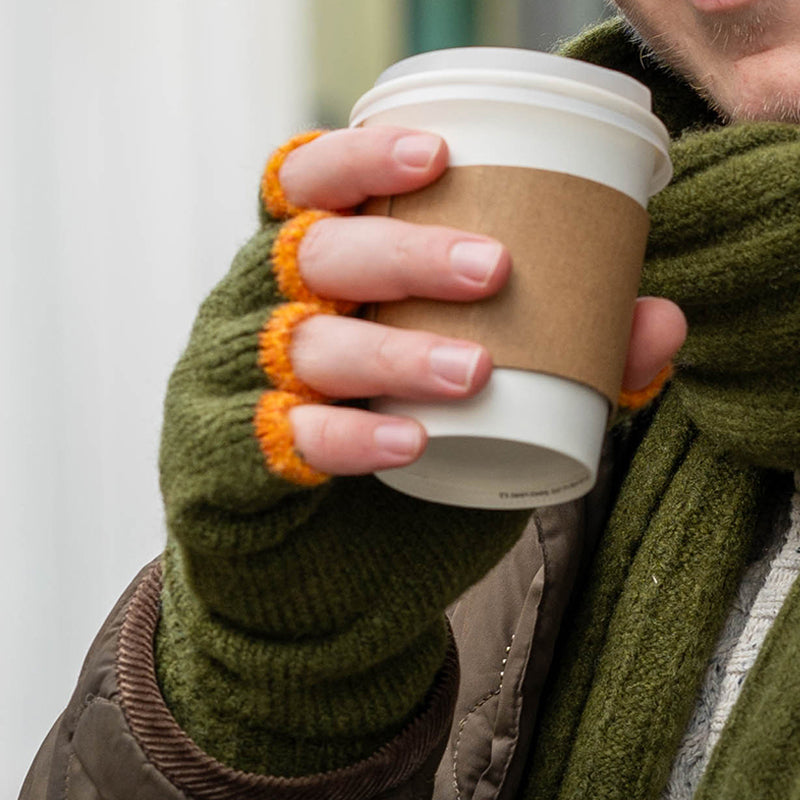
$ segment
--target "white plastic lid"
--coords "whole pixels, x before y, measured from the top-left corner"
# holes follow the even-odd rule
[[[375,85],[356,102],[351,112],[350,125],[356,127],[378,117],[384,118],[394,109],[418,107],[450,101],[485,102],[496,105],[501,103],[532,108],[548,108],[558,112],[574,115],[629,132],[652,147],[655,155],[653,171],[646,194],[650,196],[664,188],[671,179],[672,169],[668,153],[670,140],[665,125],[651,112],[651,94],[648,88],[628,75],[574,59],[533,51],[510,48],[452,48],[413,56],[390,67],[380,75]]]
[[[464,47],[431,51],[409,57],[394,64],[382,72],[374,83],[376,87],[398,78],[427,72],[456,69],[528,72],[537,75],[547,75],[568,79],[619,95],[647,110],[651,111],[651,94],[649,89],[638,81],[623,73],[578,60],[532,50],[501,47]]]

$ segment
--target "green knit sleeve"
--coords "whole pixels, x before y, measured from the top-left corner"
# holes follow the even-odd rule
[[[275,308],[285,302],[273,279],[270,252],[279,224],[265,217],[261,228],[236,256],[231,269],[201,307],[187,347],[170,380],[165,406],[160,468],[168,531],[161,616],[156,644],[157,675],[166,700],[178,722],[201,748],[227,766],[259,774],[294,776],[329,771],[367,758],[425,710],[426,698],[446,657],[448,638],[442,610],[490,568],[515,541],[526,521],[526,513],[468,510],[421,502],[389,490],[373,477],[337,478],[314,488],[298,486],[270,472],[254,432],[254,408],[270,383],[258,364],[259,334]]]

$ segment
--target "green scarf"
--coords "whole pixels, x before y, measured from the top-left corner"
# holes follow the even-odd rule
[[[441,611],[510,549],[529,516],[426,504],[387,489],[372,477],[344,478],[310,491],[269,474],[253,430],[254,408],[270,383],[258,365],[258,336],[273,310],[285,301],[274,279],[270,254],[280,223],[264,214],[262,227],[237,255],[230,271],[202,305],[189,343],[169,381],[160,462],[169,540],[163,563],[165,582],[156,648],[157,674],[169,708],[190,737],[215,758],[240,770],[289,777],[329,771],[369,759],[428,704],[425,697],[446,659],[448,643]],[[628,72],[652,86],[656,110],[674,135],[675,182],[652,202],[653,230],[643,290],[672,297],[684,306],[692,326],[675,381],[660,405],[571,617],[544,708],[530,785],[535,797],[656,797],[693,703],[696,687],[748,550],[767,469],[798,467],[798,286],[800,143],[795,126],[755,125],[690,132],[719,123],[698,97],[672,76],[649,65],[616,22],[584,36],[570,54]],[[779,751],[783,731],[800,728],[792,715],[800,706],[796,674],[800,605],[796,593],[775,626],[745,690],[707,774],[706,797],[728,797],[746,753],[800,765],[800,749]],[[754,688],[763,685],[792,701],[781,705]],[[747,797],[771,797],[761,782]],[[793,778],[793,772],[755,772]]]
[[[579,798],[659,798],[708,661],[752,545],[759,504],[774,473],[800,467],[800,126],[763,122],[724,127],[685,84],[646,58],[618,20],[592,31],[567,49],[569,55],[624,70],[652,87],[655,107],[672,132],[673,183],[651,202],[652,230],[644,273],[643,293],[670,297],[680,304],[688,317],[690,335],[678,358],[677,371],[634,458],[590,570],[568,615],[543,703],[527,781],[527,800]],[[783,798],[800,796],[800,587],[795,585],[761,652],[698,790],[699,798]]]

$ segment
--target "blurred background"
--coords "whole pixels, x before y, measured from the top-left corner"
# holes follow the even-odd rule
[[[158,554],[165,539],[157,480],[157,453],[162,399],[169,372],[184,344],[197,306],[255,228],[257,181],[268,153],[293,133],[313,125],[345,125],[349,108],[383,68],[405,55],[441,47],[482,44],[546,49],[605,14],[602,0],[141,0],[135,3],[110,0],[0,0],[0,548],[0,778],[0,797],[14,798],[37,747],[68,699],[89,643],[114,601],[140,567]]]

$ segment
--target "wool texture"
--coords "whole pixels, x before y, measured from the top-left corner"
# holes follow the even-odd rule
[[[800,548],[797,543],[800,532],[800,495],[795,494],[788,540],[759,599],[765,606],[779,598],[780,607],[757,657],[740,689],[740,695],[720,736],[696,795],[696,800],[715,800],[719,798],[763,798],[767,800],[795,799],[800,797],[800,756],[798,742],[800,726],[800,671],[797,667],[800,653],[800,583],[796,577],[800,566]],[[760,614],[773,614],[769,608],[761,608]]]
[[[627,36],[619,21],[587,33],[568,54],[628,72],[652,88],[655,108],[672,132],[675,181],[650,204],[653,223],[642,290],[679,301],[689,317],[690,335],[630,469],[591,568],[581,582],[559,644],[534,746],[525,796],[538,798],[658,798],[709,656],[749,551],[758,506],[774,470],[794,469],[800,460],[800,363],[798,304],[800,241],[800,136],[796,126],[764,123],[725,127],[687,85],[653,63]],[[286,302],[272,273],[271,253],[280,225],[261,207],[262,228],[237,256],[229,274],[205,302],[167,392],[160,464],[168,530],[163,611],[156,644],[158,678],[176,719],[200,746],[231,767],[276,775],[298,775],[334,769],[370,754],[418,712],[446,654],[444,608],[507,552],[523,528],[528,514],[469,510],[424,503],[389,490],[373,478],[338,478],[313,489],[283,479],[268,469],[252,424],[260,397],[275,387],[259,364],[259,335],[275,309]],[[796,587],[774,624],[735,710],[700,789],[701,797],[790,797],[787,780],[800,787],[797,711],[800,707],[800,596]],[[625,424],[636,430],[650,419],[641,414]],[[751,768],[764,779],[743,776]]]
[[[739,579],[754,536],[759,503],[776,470],[792,470],[800,463],[800,187],[800,128],[789,124],[761,123],[709,127],[709,110],[692,119],[685,112],[699,101],[685,84],[648,60],[616,20],[567,49],[570,54],[624,68],[651,85],[655,108],[674,109],[666,115],[674,138],[671,153],[676,174],[671,185],[650,202],[652,223],[641,292],[669,297],[680,304],[689,320],[689,337],[677,360],[675,375],[634,458],[590,570],[567,617],[543,703],[527,781],[526,799],[615,798],[657,798],[662,790],[712,648]],[[699,790],[702,797],[786,797],[766,791],[741,792],[734,772],[713,765]],[[780,736],[748,737],[753,770],[790,760]],[[780,701],[774,686],[763,686],[766,693],[749,708],[748,724],[764,733],[771,723],[771,702],[800,709],[800,694]],[[793,686],[797,680],[781,674],[788,664],[767,648],[759,659],[765,673]],[[788,602],[769,638],[790,630],[783,617],[796,613]],[[784,788],[799,776],[791,770],[774,779]],[[798,759],[797,744],[788,749]]]
[[[660,800],[692,800],[705,769],[767,635],[800,572],[800,474],[795,471],[790,520],[784,520],[784,504],[766,508],[759,522],[759,546],[741,581],[721,634],[707,667],[702,686],[692,717],[686,729],[666,787]]]
[[[268,220],[236,257],[230,271],[201,307],[187,347],[171,377],[166,398],[160,464],[169,540],[163,559],[165,585],[156,644],[157,674],[164,696],[176,719],[201,748],[229,767],[263,774],[291,776],[334,770],[372,754],[416,715],[445,660],[449,642],[443,609],[501,558],[523,530],[528,514],[459,509],[419,501],[390,490],[373,477],[336,478],[318,487],[303,485],[321,479],[290,458],[290,481],[270,470],[258,434],[285,439],[287,430],[258,413],[277,388],[263,367],[261,349],[268,322],[287,303],[274,274],[271,254],[281,223]]]
[[[259,347],[258,362],[266,374],[271,384],[279,390],[291,393],[315,402],[324,402],[328,399],[321,393],[309,386],[295,374],[291,360],[290,350],[293,333],[296,326],[318,314],[331,313],[331,309],[307,302],[286,302],[274,308],[259,337]]]
[[[618,404],[621,409],[636,411],[646,407],[660,394],[673,375],[674,371],[674,366],[670,364],[663,368],[648,385],[641,389],[632,391],[622,390],[619,397]]]
[[[299,485],[310,487],[318,485],[330,479],[329,475],[313,468],[297,453],[289,413],[292,408],[306,403],[307,399],[290,392],[271,390],[263,393],[258,402],[254,419],[255,433],[269,468],[273,473]]]
[[[273,246],[272,257],[273,270],[277,278],[278,286],[282,294],[290,300],[305,303],[311,303],[323,307],[331,307],[335,312],[345,314],[355,310],[358,304],[349,301],[331,300],[316,295],[308,289],[300,273],[298,259],[300,246],[311,227],[321,220],[336,216],[331,212],[316,210],[306,210],[286,221],[278,233]]]
[[[262,219],[281,219],[297,215],[306,210],[289,202],[286,197],[280,178],[280,171],[287,157],[291,152],[324,134],[325,130],[311,130],[299,133],[272,153],[263,172],[260,189],[260,200]]]

